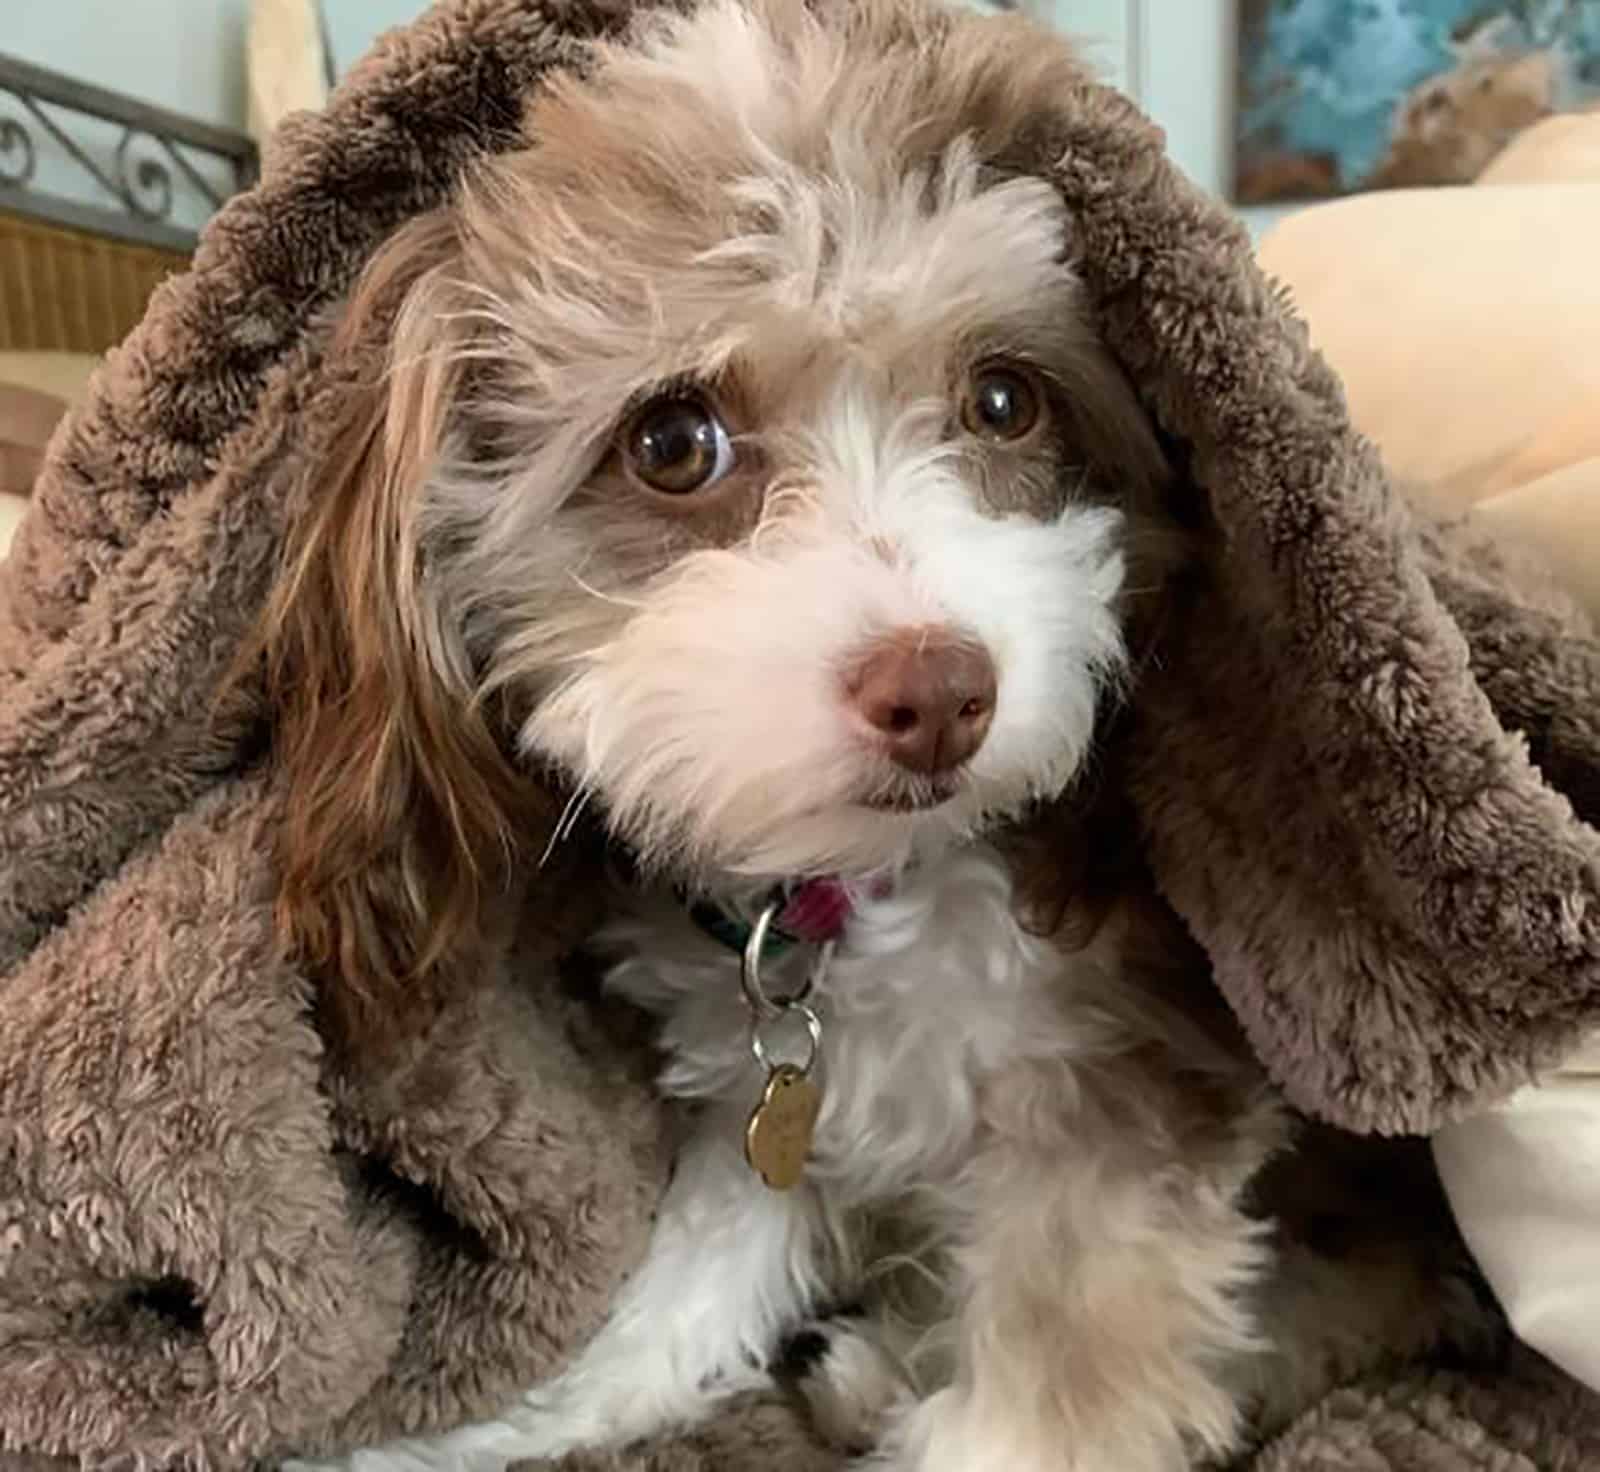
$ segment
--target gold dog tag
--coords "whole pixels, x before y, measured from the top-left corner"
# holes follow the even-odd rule
[[[752,1113],[746,1131],[745,1151],[748,1164],[759,1174],[767,1188],[780,1191],[791,1189],[802,1180],[821,1104],[821,1091],[810,1077],[792,1064],[780,1064],[770,1072],[762,1097]]]

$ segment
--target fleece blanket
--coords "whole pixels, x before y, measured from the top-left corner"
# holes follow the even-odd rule
[[[449,999],[429,1034],[379,1062],[327,1049],[312,988],[274,944],[272,712],[248,693],[218,696],[272,578],[290,487],[319,453],[347,377],[372,367],[326,355],[326,322],[387,233],[444,197],[473,154],[514,144],[529,91],[628,19],[622,0],[451,0],[381,45],[319,115],[296,118],[276,138],[257,188],[229,204],[58,433],[0,584],[0,1450],[19,1467],[249,1467],[475,1417],[559,1365],[592,1330],[643,1247],[672,1152],[638,1024],[595,1006],[587,977],[561,961],[594,918],[582,872],[540,872],[503,944]],[[1147,862],[1266,1067],[1298,1108],[1350,1132],[1422,1133],[1536,1077],[1600,1017],[1600,645],[1575,612],[1496,551],[1418,523],[1348,419],[1340,389],[1233,220],[1184,180],[1136,107],[1083,71],[1006,159],[1054,181],[1074,219],[1098,327],[1145,403],[1179,474],[1175,508],[1206,549],[1134,693],[1118,762]],[[1338,1391],[1257,1456],[1261,1472],[1414,1472],[1600,1466],[1600,1407],[1533,1356],[1515,1349],[1495,1364],[1417,1365]],[[778,1396],[742,1402],[694,1433],[572,1464],[586,1470],[837,1467]],[[1005,23],[927,10],[874,44],[937,47],[959,26]]]

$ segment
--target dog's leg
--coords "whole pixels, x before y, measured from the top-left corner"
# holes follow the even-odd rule
[[[823,1441],[842,1450],[865,1453],[878,1444],[892,1411],[916,1397],[911,1359],[916,1345],[906,1326],[883,1315],[841,1314],[809,1326],[789,1340],[774,1374],[794,1387],[809,1412],[812,1428]]]
[[[739,1149],[743,1119],[714,1109],[702,1118],[681,1156],[662,1206],[646,1259],[621,1292],[611,1318],[567,1371],[526,1394],[494,1420],[433,1438],[411,1440],[355,1455],[353,1472],[491,1472],[515,1460],[555,1458],[573,1450],[618,1444],[697,1420],[730,1394],[770,1383],[766,1368],[784,1332],[804,1320],[823,1291],[820,1215],[814,1198],[804,1187],[787,1193],[770,1192],[746,1166]]]
[[[991,1121],[1001,1124],[952,1194],[955,1362],[950,1383],[897,1417],[870,1465],[915,1472],[1179,1472],[1203,1456],[1225,1453],[1238,1436],[1238,1408],[1221,1372],[1226,1361],[1254,1347],[1242,1294],[1262,1264],[1258,1233],[1236,1208],[1232,1167],[1215,1174],[1177,1159],[1155,1130],[1135,1139],[1101,1128],[1088,1107],[1064,1129],[1038,1123],[1071,1080],[1021,1076],[997,1081]]]

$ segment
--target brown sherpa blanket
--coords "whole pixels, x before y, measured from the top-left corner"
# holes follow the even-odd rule
[[[375,1068],[327,1061],[310,986],[278,957],[272,937],[270,712],[215,697],[272,576],[288,488],[317,449],[349,365],[324,365],[322,321],[385,235],[444,196],[465,160],[516,141],[523,98],[629,8],[613,0],[453,0],[383,44],[319,114],[285,127],[254,190],[229,205],[55,438],[29,517],[0,576],[0,1448],[19,1466],[244,1466],[482,1415],[513,1389],[548,1374],[590,1332],[641,1250],[671,1155],[638,1035],[595,1009],[559,961],[590,908],[569,879],[543,874],[499,960],[460,988],[427,1041]],[[1209,556],[1135,694],[1124,762],[1149,864],[1271,1073],[1301,1109],[1357,1132],[1422,1132],[1525,1081],[1600,1020],[1600,802],[1600,643],[1551,597],[1519,595],[1496,557],[1414,525],[1288,305],[1256,269],[1244,231],[1182,178],[1135,107],[1085,74],[1016,147],[1065,196],[1101,329],[1159,427]],[[1262,1472],[1427,1472],[1600,1467],[1600,1406],[1520,1350],[1495,1367],[1426,1366],[1333,1394],[1258,1458]],[[681,1440],[582,1463],[616,1470],[835,1467],[777,1398],[745,1403]]]

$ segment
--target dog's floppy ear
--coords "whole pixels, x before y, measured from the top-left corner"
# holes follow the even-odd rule
[[[1181,174],[1137,106],[1081,69],[1067,48],[1019,18],[981,19],[948,10],[902,67],[931,121],[955,117],[994,167],[1050,180],[1066,204],[1074,259],[1100,334],[1155,426],[1172,469],[1170,508],[1192,533],[1193,558],[1168,593],[1161,626],[1124,717],[1116,760],[1138,823],[1143,861],[1198,943],[1260,1056],[1297,1106],[1348,1129],[1425,1132],[1524,1083],[1592,1033],[1600,1006],[1600,832],[1580,819],[1600,789],[1600,736],[1590,715],[1600,684],[1600,645],[1579,628],[1524,605],[1500,573],[1468,577],[1465,551],[1421,526],[1349,416],[1342,389],[1280,291],[1258,267],[1246,227]],[[851,9],[871,27],[877,6]]]
[[[334,422],[290,515],[284,568],[269,602],[262,632],[283,798],[278,915],[284,942],[318,981],[331,1034],[371,1052],[389,1039],[416,1032],[440,1001],[441,979],[475,935],[486,891],[502,881],[514,844],[517,815],[543,795],[510,766],[489,712],[429,657],[415,509],[430,474],[439,463],[464,386],[472,318],[459,301],[457,217],[448,208],[409,222],[372,258],[348,303],[330,346]]]
[[[1373,449],[1352,427],[1341,388],[1280,293],[1256,266],[1247,232],[1164,158],[1161,138],[1128,101],[1086,79],[1038,96],[1034,171],[1055,181],[1073,218],[1083,274],[1102,334],[1165,437],[1203,551],[1134,699],[1125,761],[1146,855],[1165,896],[1187,922],[1260,1055],[1298,1106],[1348,1128],[1422,1132],[1525,1081],[1591,1030],[1600,988],[1600,837],[1545,778],[1563,781],[1581,805],[1600,757],[1592,726],[1560,715],[1586,711],[1600,682],[1600,651],[1575,628],[1536,622],[1506,587],[1454,596],[1461,557],[1418,526]]]

